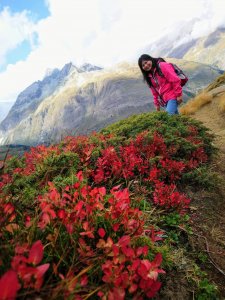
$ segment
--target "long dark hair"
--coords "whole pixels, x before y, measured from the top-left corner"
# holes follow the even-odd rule
[[[156,67],[156,71],[160,74],[161,74],[161,70],[159,69],[158,62],[161,61],[165,61],[164,59],[160,57],[158,58],[151,57],[151,56],[147,54],[144,54],[140,56],[138,60],[138,64],[141,71],[142,72],[144,81],[148,84],[149,87],[153,86],[152,85],[151,79],[150,79],[149,75]],[[149,71],[147,71],[143,70],[142,65],[142,61],[144,61],[145,60],[150,60],[152,63],[152,69]]]

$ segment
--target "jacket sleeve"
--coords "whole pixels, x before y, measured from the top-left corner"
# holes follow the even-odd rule
[[[155,89],[151,87],[150,89],[152,93],[153,97],[153,100],[155,107],[159,107],[160,105],[159,100],[158,102],[158,97],[159,95]]]
[[[168,81],[169,82],[172,84],[174,92],[176,96],[177,97],[178,97],[182,96],[182,92],[181,81],[180,79],[175,72],[172,65],[169,63],[161,62],[160,64],[160,68],[163,74]]]

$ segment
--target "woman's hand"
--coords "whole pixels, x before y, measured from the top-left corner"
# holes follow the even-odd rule
[[[183,96],[179,96],[178,98],[177,96],[177,103],[180,104],[181,104],[183,100],[182,97]]]
[[[157,106],[156,109],[158,111],[160,111],[160,106]]]

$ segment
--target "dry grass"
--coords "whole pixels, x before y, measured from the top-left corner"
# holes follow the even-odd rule
[[[210,91],[220,86],[225,84],[225,73],[224,73],[216,79],[207,87],[206,91]]]
[[[212,226],[214,227],[212,228],[210,233],[212,237],[213,237],[215,241],[224,246],[225,246],[225,240],[224,233],[221,229],[221,227]]]
[[[190,115],[194,113],[200,109],[200,108],[209,103],[212,101],[212,97],[209,93],[205,92],[202,92],[194,98],[192,99],[186,104],[180,108],[180,113],[186,115]]]
[[[225,94],[224,94],[219,97],[218,98],[218,108],[220,113],[224,113],[225,111]]]

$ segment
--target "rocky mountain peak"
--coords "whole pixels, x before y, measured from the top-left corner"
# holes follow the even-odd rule
[[[100,70],[102,68],[86,63],[79,68],[71,62],[65,64],[61,70],[57,68],[51,69],[47,69],[43,80],[39,80],[33,83],[20,93],[17,98],[12,108],[9,112],[8,116],[4,119],[0,125],[0,130],[7,130],[15,126],[23,119],[27,117],[30,113],[34,111],[43,100],[54,93],[58,89],[62,86],[64,86],[67,80],[73,72],[78,73],[82,73]]]
[[[68,62],[70,63],[65,64],[63,68],[62,68],[60,72],[62,77],[66,77],[67,76],[74,71],[80,72],[79,71],[79,70],[75,65],[74,66],[72,62]]]
[[[48,68],[45,73],[44,78],[47,77],[51,76],[55,73],[60,71],[56,68]]]
[[[84,72],[88,72],[102,70],[102,68],[91,64],[89,63],[84,63],[80,68],[81,71]]]

